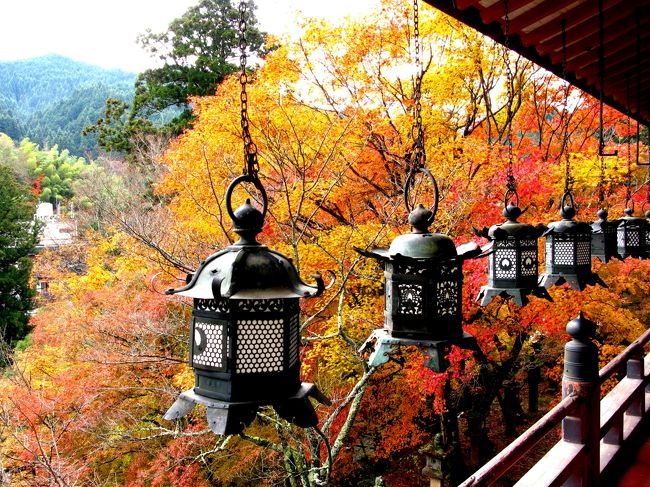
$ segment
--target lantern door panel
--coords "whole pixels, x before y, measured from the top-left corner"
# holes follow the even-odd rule
[[[195,368],[211,371],[225,372],[227,364],[227,321],[202,317],[200,316],[194,316],[190,333],[191,343],[190,365]]]

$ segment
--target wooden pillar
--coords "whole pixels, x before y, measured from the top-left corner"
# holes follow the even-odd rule
[[[633,356],[628,359],[626,374],[627,378],[632,379],[644,379],[644,367],[643,348],[636,350]],[[641,390],[640,393],[636,394],[629,407],[625,413],[632,416],[642,417],[645,411],[645,391]]]
[[[595,323],[585,318],[581,311],[577,318],[569,322],[566,328],[567,332],[573,339],[565,345],[564,370],[562,385],[563,397],[573,394],[578,395],[581,399],[575,413],[565,418],[562,424],[562,433],[563,441],[585,445],[585,455],[581,463],[565,483],[565,487],[599,487],[600,459],[600,386],[598,364],[598,349],[592,341],[596,327]]]

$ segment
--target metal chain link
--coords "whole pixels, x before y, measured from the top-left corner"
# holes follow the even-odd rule
[[[631,133],[631,120],[628,108],[627,125],[627,167],[626,180],[627,178],[626,187],[626,207],[629,207],[628,202],[630,202],[632,195],[631,187],[632,183],[631,155],[631,145],[630,141]],[[629,73],[626,73],[627,106],[630,107],[630,78]]]
[[[569,149],[569,119],[568,115],[569,95],[569,90],[570,84],[566,81],[567,75],[566,34],[566,19],[563,18],[561,22],[562,32],[562,77],[567,83],[565,92],[564,111],[567,115],[564,140],[565,168],[565,192],[572,192],[574,182],[574,178],[571,174],[571,163]]]
[[[425,166],[426,156],[424,145],[424,135],[422,113],[421,94],[423,71],[421,56],[420,34],[419,27],[419,0],[414,0],[413,4],[414,12],[414,43],[415,63],[417,71],[414,90],[414,124],[412,128],[413,148],[413,156],[411,167],[407,169],[407,174]]]
[[[513,75],[510,64],[509,48],[510,32],[509,7],[509,0],[504,0],[504,32],[505,36],[504,43],[504,52],[503,57],[506,68],[507,80],[507,91],[508,95],[507,106],[507,124],[506,141],[508,148],[508,160],[507,179],[506,186],[508,193],[517,193],[517,186],[514,174],[514,162],[512,132],[512,103],[514,96],[513,83],[514,85]]]
[[[241,119],[242,137],[244,144],[244,158],[245,162],[243,170],[243,174],[258,179],[259,165],[257,155],[257,148],[250,135],[248,111],[248,98],[246,90],[246,86],[248,83],[248,76],[246,68],[247,62],[247,42],[246,38],[247,20],[246,16],[247,6],[245,0],[240,0],[239,7],[239,31],[240,37],[239,41],[240,55],[240,78],[241,92],[240,96],[241,106]]]

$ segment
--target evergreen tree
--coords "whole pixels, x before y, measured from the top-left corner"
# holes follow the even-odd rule
[[[231,0],[201,0],[198,4],[190,8],[179,18],[172,21],[167,31],[160,33],[147,32],[139,37],[138,41],[150,54],[164,62],[162,67],[145,71],[136,78],[134,99],[130,106],[120,100],[112,99],[107,100],[105,114],[95,124],[84,129],[84,135],[97,134],[98,145],[109,151],[115,150],[131,154],[135,151],[134,141],[140,134],[162,134],[173,137],[192,125],[191,108],[188,103],[188,97],[212,95],[224,78],[239,68],[232,60],[238,58],[240,37],[239,28],[240,12]],[[246,17],[247,25],[246,36],[249,53],[263,55],[265,34],[257,29],[253,1],[248,1]],[[175,116],[167,122],[157,123],[170,110],[175,110]]]
[[[39,226],[34,223],[34,200],[28,187],[18,182],[10,167],[0,165],[0,339],[5,343],[10,344],[24,337],[28,331],[28,313],[31,309],[33,292],[29,285],[31,266],[30,256],[36,245]]]

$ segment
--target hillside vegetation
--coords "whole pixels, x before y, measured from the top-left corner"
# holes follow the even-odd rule
[[[0,63],[0,131],[17,141],[27,137],[42,147],[50,147],[55,144],[75,155],[95,152],[95,140],[94,136],[82,137],[81,132],[84,127],[93,123],[102,115],[106,98],[119,98],[128,102],[132,99],[135,74],[117,70],[109,70],[56,55],[49,55],[32,59]]]

